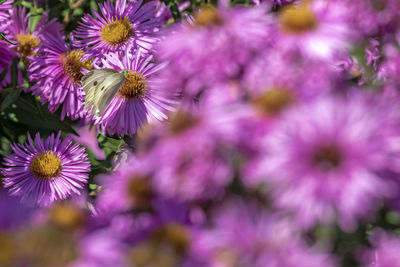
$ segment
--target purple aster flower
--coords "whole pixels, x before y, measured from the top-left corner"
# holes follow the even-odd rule
[[[18,44],[18,46],[16,50],[23,61],[25,65],[29,65],[29,57],[33,56],[38,48],[41,41],[43,41],[45,38],[44,34],[50,34],[54,35],[62,31],[62,26],[54,19],[48,21],[48,12],[45,12],[33,31],[31,34],[30,29],[30,14],[26,12],[26,7],[14,7],[10,13],[10,23],[6,30],[6,37],[10,40]]]
[[[306,244],[301,238],[298,232],[295,231],[295,227],[287,221],[279,220],[279,217],[274,214],[269,214],[253,203],[246,203],[236,200],[225,204],[212,214],[211,225],[210,229],[203,230],[195,241],[195,247],[194,251],[198,252],[203,260],[209,262],[201,266],[252,266],[256,267],[275,266],[295,267],[299,266],[310,267],[334,266],[334,260],[328,254],[324,254],[310,248]]]
[[[272,188],[270,193],[278,208],[291,212],[300,227],[308,228],[319,222],[328,224],[337,220],[342,228],[346,230],[353,230],[357,225],[358,219],[367,217],[379,207],[380,200],[384,197],[393,195],[397,185],[382,174],[386,170],[398,173],[399,152],[396,143],[398,139],[398,119],[397,105],[393,105],[388,101],[354,94],[350,99],[344,99],[329,97],[323,98],[313,103],[299,107],[287,113],[280,123],[265,137],[262,155],[256,162],[247,166],[247,173],[245,179],[261,178]]]
[[[340,52],[346,52],[346,49],[349,48],[349,42],[353,39],[355,34],[352,32],[349,22],[349,18],[352,14],[348,12],[348,7],[339,1],[331,2],[333,1],[322,0],[310,1],[304,0],[285,6],[278,14],[278,29],[279,41],[277,44],[277,49],[297,49],[306,56],[323,59],[330,59]]]
[[[77,38],[80,39],[78,45],[82,50],[86,50],[89,45],[89,52],[98,55],[110,52],[126,51],[129,48],[141,48],[145,50],[149,50],[156,40],[151,34],[163,23],[162,17],[156,17],[158,5],[156,1],[151,1],[142,5],[143,0],[135,1],[117,0],[114,6],[109,0],[103,4],[99,4],[100,14],[94,10],[93,11],[97,19],[88,14],[85,15],[74,33]]]
[[[369,267],[395,267],[400,266],[400,259],[398,255],[398,252],[400,248],[400,239],[399,237],[387,232],[385,232],[381,229],[374,229],[370,237],[369,238],[373,246],[373,247],[368,249],[364,249],[361,254],[360,257],[364,266]]]
[[[84,107],[84,93],[81,87],[81,80],[85,73],[92,69],[91,60],[89,60],[82,50],[70,48],[62,38],[61,36],[56,37],[48,34],[42,42],[38,52],[39,56],[35,56],[29,66],[28,71],[31,78],[35,83],[32,87],[33,93],[41,97],[41,103],[49,103],[48,107],[51,112],[55,112],[63,103],[61,115],[62,119],[66,116],[76,119],[84,116],[85,112]]]
[[[236,126],[237,113],[242,111],[235,106],[223,107],[216,109],[201,109],[197,112],[187,110],[183,108],[171,115],[168,124],[161,125],[152,131],[159,131],[162,138],[158,139],[145,156],[144,160],[148,161],[153,171],[152,181],[154,187],[158,194],[166,198],[173,198],[187,200],[203,200],[217,198],[223,194],[225,188],[232,180],[233,176],[232,163],[229,154],[236,139],[238,130]]]
[[[398,11],[400,7],[400,2],[396,0],[381,0],[377,1],[373,0],[366,1],[362,0],[341,0],[347,7],[351,15],[350,19],[352,27],[358,32],[362,33],[364,36],[369,37],[377,35],[385,35],[392,32],[392,30],[397,28],[398,26],[399,15]]]
[[[17,55],[27,67],[30,63],[30,58],[35,55],[40,43],[44,38],[43,34],[45,33],[54,34],[61,31],[62,27],[55,19],[48,21],[48,12],[45,12],[33,31],[31,34],[30,29],[30,14],[26,14],[26,7],[18,7],[10,8],[10,15],[6,22],[0,22],[0,28],[5,27],[0,31],[4,31],[7,38],[11,41],[18,44],[17,46],[7,43],[3,43],[10,48],[1,51],[0,53],[5,53],[6,55],[0,59],[2,64],[9,68],[9,71],[2,83],[3,84],[8,84],[11,80],[11,70],[10,72],[12,58]],[[18,71],[18,84],[22,84],[23,82],[22,72]]]
[[[100,183],[103,188],[103,190],[98,197],[96,202],[96,206],[101,215],[112,215],[118,212],[127,212],[135,209],[140,210],[144,209],[145,210],[150,208],[154,195],[151,182],[151,169],[149,163],[131,155],[126,163],[122,164],[115,172],[110,175],[104,175],[99,178]]]
[[[127,77],[125,82],[111,102],[101,117],[94,117],[95,123],[105,128],[109,134],[115,134],[124,135],[126,134],[133,135],[147,122],[153,123],[167,119],[167,113],[172,110],[174,102],[166,97],[162,90],[162,86],[168,81],[161,79],[158,75],[159,71],[166,66],[163,64],[157,64],[153,63],[153,57],[146,54],[141,54],[138,50],[135,54],[126,53],[123,57],[122,55],[112,54],[108,56],[102,62],[104,68],[111,68],[118,71],[127,70]]]
[[[267,47],[271,41],[272,17],[266,13],[267,9],[263,6],[244,8],[235,7],[231,9],[223,7],[216,8],[208,5],[196,12],[191,23],[179,24],[170,30],[168,36],[158,45],[157,54],[160,59],[169,62],[168,67],[163,72],[169,82],[163,86],[167,91],[173,94],[182,94],[191,101],[209,87],[221,82],[225,82],[235,79],[239,79],[245,68],[252,63],[256,55]]]
[[[34,142],[28,134],[28,143],[10,145],[15,154],[5,156],[5,168],[0,169],[3,176],[4,174],[3,182],[4,186],[9,189],[10,194],[20,196],[22,201],[31,205],[37,204],[41,206],[47,206],[55,201],[65,199],[73,194],[80,194],[79,189],[81,189],[87,181],[90,168],[90,164],[84,149],[73,143],[71,139],[60,140],[61,131],[55,138],[53,134],[44,141],[40,137],[39,133],[37,133]]]

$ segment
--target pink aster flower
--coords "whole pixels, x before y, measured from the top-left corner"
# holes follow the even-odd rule
[[[131,155],[127,162],[121,165],[115,172],[110,175],[104,175],[99,178],[99,180],[103,188],[103,190],[97,199],[96,205],[101,215],[113,215],[118,212],[128,212],[137,209],[148,209],[151,205],[153,193],[151,178],[151,166],[149,161],[146,162],[138,158]]]
[[[100,125],[106,129],[108,133],[113,134],[125,135],[126,134],[133,135],[146,123],[158,122],[167,119],[167,113],[172,110],[174,102],[166,97],[162,90],[163,85],[168,81],[159,78],[158,74],[161,69],[165,67],[165,64],[155,64],[151,55],[141,54],[138,50],[135,54],[126,53],[123,57],[122,55],[112,54],[108,56],[102,62],[104,68],[111,68],[119,71],[124,70],[128,71],[126,80],[101,117],[94,118],[96,124]]]
[[[73,120],[84,116],[84,94],[81,85],[81,80],[84,75],[89,70],[93,68],[91,64],[92,61],[88,59],[82,50],[70,48],[62,38],[61,36],[55,37],[51,35],[47,35],[38,52],[39,56],[34,57],[28,69],[31,79],[36,82],[32,87],[33,93],[41,97],[41,103],[49,103],[48,107],[51,112],[54,112],[62,105],[61,117],[70,116]]]
[[[7,25],[3,30],[5,31],[5,36],[11,41],[18,44],[16,46],[7,43],[10,49],[14,50],[2,60],[5,60],[16,55],[24,62],[25,66],[29,66],[31,57],[34,56],[41,42],[44,38],[44,34],[54,34],[61,31],[62,27],[55,19],[48,21],[48,12],[45,12],[33,31],[34,32],[30,32],[30,13],[27,14],[25,7],[15,7],[10,9],[10,16],[7,22]],[[18,71],[18,84],[22,84],[23,80],[22,72]],[[5,78],[3,83],[11,81],[11,70]],[[1,26],[6,25],[6,22],[0,22]],[[11,64],[7,66],[10,70]]]
[[[308,247],[306,243],[302,240],[300,234],[295,231],[295,227],[287,221],[280,220],[278,216],[266,212],[252,203],[245,203],[241,201],[232,201],[222,206],[222,207],[212,214],[211,225],[210,229],[204,229],[195,241],[195,247],[194,251],[201,253],[203,260],[209,262],[200,266],[249,266],[260,267],[271,266],[300,267],[312,267],[335,266],[333,258],[327,254],[319,253],[318,251]]]
[[[173,94],[178,93],[191,100],[209,87],[219,82],[224,82],[234,79],[239,79],[246,67],[252,64],[255,57],[259,52],[264,50],[271,42],[272,17],[266,14],[267,9],[263,6],[244,8],[235,7],[231,9],[221,6],[217,8],[206,6],[195,13],[192,21],[186,24],[180,24],[176,27],[171,29],[167,37],[161,42],[156,50],[159,58],[168,62],[168,67],[163,72],[169,82],[164,86],[168,92]]]
[[[362,95],[354,95],[349,100],[331,97],[323,98],[311,104],[305,105],[287,113],[280,123],[265,137],[264,142],[263,154],[255,164],[248,166],[246,179],[257,177],[263,179],[271,188],[271,194],[277,207],[292,213],[299,226],[307,228],[312,226],[319,222],[328,224],[337,221],[344,230],[353,230],[357,225],[357,220],[368,216],[379,207],[380,200],[386,196],[391,196],[396,187],[383,173],[386,169],[398,173],[399,152],[396,143],[398,139],[398,119],[397,106],[391,104],[387,101],[367,98]]]
[[[84,149],[73,143],[71,139],[60,140],[61,132],[54,138],[54,133],[44,141],[40,137],[39,133],[37,133],[34,142],[28,134],[28,142],[24,144],[15,144],[10,146],[15,153],[4,157],[6,167],[1,169],[1,172],[4,177],[3,182],[4,186],[9,189],[10,195],[16,195],[21,197],[21,201],[33,205],[47,206],[55,201],[65,199],[71,195],[76,194],[80,194],[79,189],[82,189],[88,178],[88,173],[90,170],[90,164]]]
[[[351,15],[348,11],[348,7],[339,1],[318,0],[312,1],[303,0],[286,6],[278,13],[278,34],[279,36],[278,49],[297,49],[306,56],[323,59],[332,59],[332,57],[341,52],[345,52],[349,47],[349,43],[354,36],[349,23],[349,18]]]
[[[151,36],[154,31],[160,27],[163,22],[162,17],[156,17],[158,5],[157,1],[151,1],[144,4],[142,0],[136,1],[117,0],[115,5],[108,1],[103,4],[99,4],[100,14],[94,10],[93,11],[97,18],[95,18],[88,14],[85,15],[74,33],[79,40],[78,45],[82,50],[86,50],[89,46],[89,52],[98,55],[110,52],[116,52],[121,50],[125,51],[129,48],[141,48],[145,50],[149,50],[155,42],[155,38]]]
[[[45,39],[45,34],[50,34],[54,35],[60,33],[62,30],[62,25],[54,19],[48,21],[48,12],[45,12],[42,17],[38,23],[31,34],[30,29],[30,14],[26,12],[26,7],[14,7],[10,13],[10,23],[6,30],[6,37],[10,40],[18,44],[17,51],[21,59],[24,61],[25,65],[29,65],[29,57],[33,56],[36,52],[39,47],[40,42]]]
[[[174,198],[186,200],[201,200],[216,198],[222,195],[226,186],[232,181],[233,177],[232,163],[229,154],[231,150],[231,145],[236,139],[238,131],[236,127],[236,119],[241,110],[235,106],[225,107],[216,109],[201,109],[197,112],[182,109],[171,115],[168,124],[164,124],[153,130],[161,132],[160,136],[162,136],[146,155],[146,160],[153,170],[152,182],[156,192],[167,198]]]

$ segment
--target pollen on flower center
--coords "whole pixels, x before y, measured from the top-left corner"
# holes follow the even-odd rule
[[[222,19],[218,11],[215,7],[208,6],[200,9],[194,16],[194,25],[200,26],[203,27],[209,27],[222,24]]]
[[[308,4],[304,4],[297,6],[291,5],[283,9],[281,13],[279,18],[281,27],[284,31],[289,33],[300,34],[316,28],[318,24],[317,18],[316,17],[310,8]]]
[[[135,206],[141,207],[145,207],[149,202],[151,199],[152,195],[151,188],[149,183],[149,179],[145,177],[141,177],[135,176],[130,179],[130,180],[127,187],[127,192],[129,196],[134,202]]]
[[[312,156],[312,160],[315,165],[321,169],[326,170],[331,170],[336,168],[339,167],[343,159],[343,157],[338,147],[337,147],[333,145],[326,145],[317,148]]]
[[[25,57],[29,56],[33,56],[36,52],[32,50],[40,44],[40,42],[37,37],[34,36],[29,34],[19,34],[15,36],[18,42],[18,46],[16,49],[22,58],[23,62],[27,65],[29,64],[29,60]]]
[[[108,25],[107,25],[101,29],[101,35],[100,37],[102,41],[114,46],[121,44],[123,44],[128,41],[130,37],[134,34],[134,30],[131,23],[129,22],[127,18],[122,19],[117,19],[110,21]]]
[[[183,254],[187,251],[190,245],[190,240],[187,229],[184,226],[177,223],[169,223],[162,227],[161,227],[153,233],[152,239],[158,243],[167,243],[173,246],[178,253]]]
[[[172,117],[171,115],[170,124],[170,128],[172,133],[177,135],[191,128],[196,125],[199,121],[199,119],[191,114],[182,110],[178,110]]]
[[[64,69],[64,73],[69,76],[70,79],[76,83],[79,84],[83,76],[82,72],[82,68],[84,68],[90,70],[94,68],[91,64],[92,60],[87,60],[81,61],[81,59],[84,54],[85,53],[81,50],[72,50],[61,55],[60,58],[61,63]]]
[[[147,82],[145,77],[140,72],[129,70],[126,75],[126,79],[125,82],[119,90],[117,94],[127,99],[138,98],[142,98],[145,96],[147,89]]]
[[[274,88],[269,90],[268,90],[263,93],[253,101],[254,105],[257,110],[261,111],[261,113],[269,115],[277,115],[294,102],[294,98],[292,92],[284,88]]]
[[[54,151],[46,151],[48,152],[43,152],[38,154],[32,161],[30,167],[30,169],[34,175],[38,178],[43,179],[50,179],[58,176],[62,168],[61,160],[52,152]]]
[[[83,225],[84,221],[84,214],[76,207],[70,204],[62,203],[60,203],[52,208],[50,212],[50,216],[49,217],[51,222],[61,228],[69,230],[73,230],[78,228]]]

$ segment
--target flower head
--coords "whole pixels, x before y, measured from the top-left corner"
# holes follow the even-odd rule
[[[293,213],[300,226],[308,228],[318,222],[331,223],[337,218],[342,228],[352,231],[357,225],[357,220],[366,217],[376,210],[379,200],[392,194],[393,184],[381,173],[386,170],[391,170],[397,173],[396,163],[399,155],[395,143],[398,136],[396,132],[398,117],[395,106],[384,104],[376,99],[372,100],[363,96],[354,95],[351,100],[329,97],[320,99],[314,103],[302,106],[290,112],[265,137],[265,146],[261,157],[257,163],[248,167],[249,172],[255,171],[258,177],[262,177],[273,188],[271,193],[278,207]]]
[[[166,90],[172,94],[179,93],[191,100],[218,82],[225,82],[235,79],[240,79],[244,70],[253,63],[255,55],[266,48],[272,39],[271,30],[272,18],[266,14],[265,7],[241,8],[230,8],[205,6],[195,13],[191,22],[179,25],[160,43],[156,52],[159,58],[170,63],[164,73],[170,82],[165,85]]]
[[[286,266],[284,267],[305,266],[321,267],[324,266],[334,266],[334,260],[327,254],[320,253],[308,247],[294,227],[287,221],[280,220],[277,215],[266,212],[254,203],[250,202],[245,203],[242,201],[232,201],[225,204],[212,214],[211,223],[212,227],[202,231],[195,243],[196,248],[193,251],[203,251],[203,259],[209,263],[202,266],[253,266],[257,267],[270,266]]]
[[[109,0],[103,4],[99,4],[100,14],[96,11],[93,11],[97,18],[95,18],[87,14],[83,18],[75,32],[75,36],[79,39],[77,46],[84,50],[89,46],[89,52],[98,55],[105,53],[121,51],[127,51],[130,49],[142,48],[148,51],[156,40],[150,35],[163,23],[162,19],[156,17],[157,11],[157,3],[153,0],[142,5],[143,0],[135,1],[117,0],[114,6]]]
[[[81,189],[88,179],[88,173],[90,170],[90,166],[83,148],[73,144],[71,139],[60,141],[61,131],[55,138],[53,134],[44,141],[40,137],[39,133],[37,133],[34,142],[28,134],[28,143],[11,146],[15,153],[5,157],[5,168],[1,168],[1,172],[4,176],[3,183],[12,195],[20,196],[23,202],[31,204],[37,204],[41,206],[47,206],[57,200],[62,200],[73,194],[80,194],[79,189]]]
[[[69,116],[73,119],[84,116],[84,109],[83,98],[84,94],[81,85],[81,79],[86,72],[93,68],[90,61],[82,50],[70,48],[60,36],[56,37],[47,34],[43,41],[39,50],[40,55],[33,58],[33,60],[28,69],[28,72],[36,83],[32,88],[33,93],[41,97],[41,103],[49,103],[49,110],[54,113],[63,103],[61,117]]]
[[[311,1],[304,0],[284,6],[278,15],[278,34],[280,38],[278,43],[279,49],[299,50],[303,54],[314,58],[325,59],[331,59],[340,52],[345,52],[349,45],[350,40],[352,36],[349,21],[350,15],[346,6],[338,1],[332,2],[324,0]]]
[[[158,122],[166,119],[168,111],[172,110],[173,101],[165,97],[162,91],[162,86],[165,81],[160,79],[157,74],[165,65],[161,64],[156,64],[152,62],[153,58],[152,56],[141,54],[138,50],[135,54],[126,53],[124,56],[115,54],[109,55],[106,60],[102,61],[103,67],[114,69],[118,71],[127,70],[126,78],[125,82],[114,97],[102,116],[94,118],[96,124],[100,125],[106,129],[108,133],[113,134],[125,135],[126,134],[133,135],[147,122]]]

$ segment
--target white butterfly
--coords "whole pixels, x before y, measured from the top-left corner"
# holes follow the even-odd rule
[[[82,79],[82,86],[84,91],[86,95],[85,102],[85,110],[92,106],[91,114],[95,114],[100,117],[104,112],[108,106],[115,95],[124,83],[126,79],[126,75],[127,71],[123,70],[119,72],[113,69],[106,68],[104,69],[99,69],[93,70],[84,75]]]

